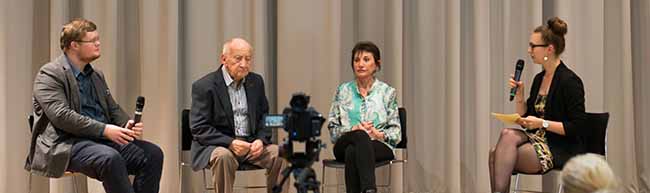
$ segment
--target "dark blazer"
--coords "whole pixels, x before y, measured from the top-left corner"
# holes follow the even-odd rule
[[[585,108],[584,86],[581,79],[561,61],[560,65],[556,68],[550,88],[548,92],[544,119],[554,121],[562,122],[565,132],[565,136],[560,135],[552,132],[546,132],[547,142],[552,153],[555,167],[562,168],[565,162],[574,155],[585,152],[585,146],[583,138],[589,130],[585,126],[586,117]],[[534,108],[534,104],[539,93],[539,91],[545,71],[542,71],[535,76],[530,92],[530,96],[527,100],[527,111],[524,116],[532,115],[539,117]]]
[[[35,78],[33,89],[33,105],[34,125],[32,131],[31,144],[26,162],[25,169],[35,174],[51,177],[61,177],[67,169],[72,145],[80,138],[97,139],[102,138],[105,123],[100,122],[80,114],[81,107],[78,84],[64,54],[55,60],[42,66]],[[108,88],[102,72],[96,69],[91,76],[94,83],[95,91],[105,115],[111,124],[123,126],[127,123],[129,117],[114,100]]]
[[[193,137],[191,150],[194,170],[201,170],[207,166],[212,152],[217,146],[228,148],[235,137],[234,124],[234,117],[227,86],[225,83],[221,65],[219,69],[206,75],[192,84],[192,102],[190,114],[190,122],[191,132]],[[245,78],[244,86],[246,94],[248,106],[248,118],[252,136],[253,136],[249,141],[256,139],[260,139],[266,144],[270,144],[271,133],[270,129],[264,129],[263,116],[268,113],[269,109],[268,103],[265,93],[265,87],[262,77],[256,73],[250,72]]]

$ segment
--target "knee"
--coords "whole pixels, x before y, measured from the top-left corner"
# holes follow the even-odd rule
[[[499,143],[508,142],[515,142],[521,139],[520,135],[522,135],[521,131],[519,131],[515,129],[507,128],[503,128],[505,129],[502,129],[500,134]]]
[[[346,160],[353,159],[356,153],[355,147],[351,145],[349,146],[347,146],[345,150],[345,156]]]
[[[489,154],[489,164],[493,164],[494,162],[495,148],[491,148]]]
[[[224,164],[230,164],[237,163],[237,160],[233,153],[229,150],[225,148],[219,147],[218,147],[212,152],[211,161],[212,163],[213,161],[213,166]]]
[[[162,165],[162,163],[164,159],[164,155],[162,149],[158,146],[154,144],[151,144],[150,148],[147,149],[148,159],[149,157],[148,161],[156,163],[154,164],[156,165]]]
[[[514,129],[507,128],[503,128],[505,129],[502,129],[500,133],[500,137],[509,137],[515,135],[517,131],[512,130]]]
[[[102,165],[97,166],[100,167],[111,168],[106,171],[110,171],[112,169],[118,169],[122,167],[125,167],[126,165],[125,161],[121,154],[115,150],[110,148],[106,148],[106,150],[97,152],[97,154],[99,162],[94,162]]]
[[[279,157],[280,152],[279,154],[279,149],[278,145],[272,144],[270,145],[269,145],[265,147],[264,147],[271,157],[275,159],[279,159],[280,155]]]
[[[361,142],[370,141],[370,137],[367,132],[360,130],[354,130],[356,131],[352,131],[348,134],[352,135],[352,138],[357,142]]]

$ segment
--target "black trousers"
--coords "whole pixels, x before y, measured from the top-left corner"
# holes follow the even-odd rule
[[[376,189],[375,174],[375,162],[390,160],[395,159],[391,149],[386,145],[381,142],[375,140],[371,140],[369,136],[365,131],[358,130],[345,133],[339,138],[334,146],[334,155],[337,161],[345,162],[345,170],[346,192],[351,193],[356,193],[370,189]]]
[[[163,155],[162,150],[156,145],[147,141],[135,140],[123,146],[107,140],[89,140],[85,139],[77,142],[72,146],[71,158],[67,170],[73,172],[79,172],[103,182],[102,183],[104,188],[107,193],[158,193],[162,171]],[[128,174],[135,175],[133,185],[130,184]]]

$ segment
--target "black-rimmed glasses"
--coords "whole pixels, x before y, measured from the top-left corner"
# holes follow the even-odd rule
[[[532,49],[536,48],[537,47],[546,47],[550,45],[548,44],[537,44],[529,43],[529,47]]]

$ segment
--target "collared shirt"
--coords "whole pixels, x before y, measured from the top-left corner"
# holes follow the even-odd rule
[[[341,84],[338,87],[329,112],[328,126],[333,144],[343,134],[352,130],[352,127],[361,123],[370,121],[376,129],[385,134],[385,138],[382,142],[392,148],[396,146],[401,139],[401,126],[399,120],[398,106],[397,102],[395,89],[391,87],[387,84],[375,79],[366,97],[364,97],[360,94],[355,80]]]
[[[225,83],[227,86],[233,113],[234,117],[235,135],[238,137],[246,137],[250,136],[250,132],[247,101],[247,98],[244,86],[245,78],[240,81],[239,83],[235,82],[228,72],[226,67],[222,65],[222,71]]]
[[[94,71],[91,64],[87,64],[81,72],[76,66],[72,65],[66,54],[66,60],[68,61],[68,65],[70,66],[78,84],[79,92],[81,107],[81,114],[85,116],[89,117],[97,121],[105,123],[109,123],[104,111],[99,102],[99,98],[95,89],[94,83],[92,79],[92,75]]]

